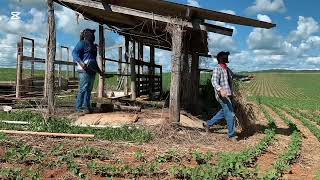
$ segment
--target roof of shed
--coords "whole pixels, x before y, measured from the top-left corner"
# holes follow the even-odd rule
[[[164,30],[171,18],[179,18],[187,22],[187,29],[186,38],[189,38],[191,46],[190,50],[204,55],[208,55],[207,34],[208,31],[227,35],[232,35],[233,30],[226,28],[206,23],[206,20],[210,20],[249,26],[265,28],[271,28],[275,26],[274,24],[219,12],[189,6],[161,0],[54,0],[58,3],[80,13],[85,17],[101,24],[105,24],[114,29],[120,34],[127,36],[133,40],[142,41],[147,45],[152,45],[158,48],[170,50],[171,48],[171,35]]]

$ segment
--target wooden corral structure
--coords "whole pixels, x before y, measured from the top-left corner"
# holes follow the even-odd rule
[[[162,0],[47,0],[48,6],[48,19],[49,27],[47,47],[46,92],[45,94],[48,99],[48,115],[53,112],[54,65],[56,46],[56,39],[54,9],[53,2],[55,2],[71,9],[78,13],[82,14],[85,18],[93,21],[99,23],[99,64],[104,70],[105,58],[104,51],[105,47],[104,24],[116,32],[125,37],[125,61],[126,65],[125,72],[130,70],[131,84],[131,96],[133,100],[140,94],[146,92],[138,90],[146,83],[157,81],[153,68],[158,67],[154,65],[154,48],[166,49],[172,51],[172,61],[169,114],[171,122],[179,122],[180,116],[180,109],[192,110],[196,106],[199,88],[200,71],[199,70],[199,56],[208,56],[208,49],[207,34],[210,32],[231,36],[234,30],[207,23],[210,20],[243,25],[264,28],[271,28],[275,26],[274,24],[228,14],[174,3]],[[150,46],[151,51],[150,65],[143,61],[143,46]],[[129,56],[129,45],[133,43],[133,49],[138,42],[138,58],[135,56]],[[104,79],[100,76],[98,97],[104,97]],[[151,74],[143,75],[139,73],[144,65],[149,65]]]
[[[16,99],[39,96],[37,97],[43,97],[44,92],[45,78],[45,72],[41,72],[40,75],[36,75],[36,70],[35,65],[40,64],[45,65],[46,61],[44,58],[35,57],[35,43],[34,39],[29,38],[25,37],[21,37],[19,44],[18,42],[17,61],[17,67],[16,65],[17,72],[15,88],[15,95]],[[69,59],[69,47],[61,46],[61,53],[59,59],[54,61],[54,65],[58,68],[54,68],[57,70],[57,76],[55,79],[55,86],[57,90],[77,89],[78,81],[76,77],[76,73],[75,68],[76,64]],[[31,56],[27,56],[25,50],[25,41],[31,41]],[[25,65],[27,62],[30,63],[30,75],[23,72],[26,70]],[[65,61],[62,56],[62,51],[66,50],[67,54],[67,58]],[[65,70],[62,69],[62,66],[66,66]],[[70,68],[72,75],[70,78]]]

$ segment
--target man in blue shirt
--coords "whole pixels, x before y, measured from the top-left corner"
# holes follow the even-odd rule
[[[81,112],[83,107],[85,113],[91,113],[92,111],[90,100],[91,100],[91,93],[93,89],[94,81],[95,81],[96,73],[99,73],[102,77],[104,74],[100,69],[97,63],[97,46],[98,45],[94,44],[95,38],[95,30],[89,29],[85,29],[80,36],[80,40],[77,44],[72,53],[73,59],[77,64],[77,69],[79,73],[79,91],[77,97],[76,104],[76,108],[77,112]]]

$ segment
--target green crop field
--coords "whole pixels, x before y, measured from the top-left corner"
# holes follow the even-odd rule
[[[94,134],[95,138],[90,141],[76,140],[72,139],[67,141],[48,138],[41,138],[43,144],[39,145],[39,139],[26,137],[21,140],[13,136],[7,136],[0,133],[0,148],[4,149],[0,155],[0,162],[4,163],[4,168],[0,167],[0,179],[45,179],[49,177],[55,178],[72,177],[76,179],[105,178],[144,179],[148,178],[153,179],[167,178],[172,179],[259,179],[263,180],[286,179],[313,179],[319,177],[320,161],[320,82],[320,73],[292,73],[271,72],[267,73],[255,73],[256,79],[249,82],[241,82],[239,88],[246,100],[256,108],[256,118],[255,134],[248,136],[244,135],[240,142],[233,144],[226,140],[224,133],[216,129],[208,134],[203,133],[199,129],[182,131],[173,129],[166,129],[150,127],[126,126],[118,128],[92,129],[72,126],[69,120],[58,118],[48,123],[44,123],[43,117],[39,114],[31,112],[0,113],[0,120],[27,121],[30,125],[11,125],[0,122],[0,129],[64,133],[75,133]],[[201,85],[206,85],[202,90],[202,98],[211,101],[213,96],[210,80],[211,73],[202,73],[201,78]],[[0,81],[15,81],[15,69],[0,69]],[[170,91],[170,73],[163,73],[163,91]],[[116,86],[117,82],[116,76],[107,80],[108,89]],[[37,71],[36,75],[42,75],[44,71]],[[163,134],[171,134],[171,136],[164,138]],[[209,103],[204,105],[209,107]],[[167,139],[162,142],[162,138]]]
[[[254,98],[258,97],[262,99],[270,100],[276,103],[281,106],[289,106],[292,108],[309,110],[320,111],[320,82],[320,73],[259,73],[256,74],[257,80],[249,83],[242,83],[241,87],[247,94],[250,98]]]

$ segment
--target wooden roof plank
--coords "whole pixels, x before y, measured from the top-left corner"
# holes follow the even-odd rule
[[[276,25],[271,23],[234,15],[229,14],[211,10],[200,8],[177,3],[164,0],[134,0],[136,1],[128,0],[100,0],[106,3],[126,7],[143,11],[152,12],[160,15],[167,16],[177,17],[185,19],[189,19],[191,14],[192,18],[206,20],[210,20],[241,25],[256,27],[269,29],[275,27]]]
[[[182,25],[192,29],[205,31],[212,32],[229,36],[232,36],[233,30],[227,28],[209,24],[202,24],[198,22],[194,22],[180,21],[182,22],[175,21],[170,17],[160,15],[129,8],[100,2],[96,1],[74,0],[61,0],[59,1],[74,4],[81,6],[89,7],[107,11],[108,12],[112,12],[127,15],[143,18],[145,19],[157,21],[165,23],[177,23],[175,24],[181,23]]]

